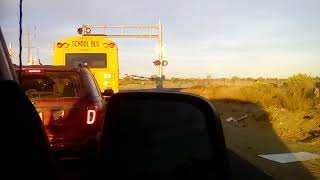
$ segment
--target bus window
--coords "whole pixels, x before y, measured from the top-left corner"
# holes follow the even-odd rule
[[[81,64],[87,63],[87,65],[91,68],[107,68],[107,54],[105,53],[66,53],[65,55],[66,65],[75,67]]]

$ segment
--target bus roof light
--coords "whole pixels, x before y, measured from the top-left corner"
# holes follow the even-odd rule
[[[57,45],[58,48],[62,48],[63,44],[60,42],[58,42]]]
[[[109,47],[112,48],[116,45],[113,43],[109,43]]]

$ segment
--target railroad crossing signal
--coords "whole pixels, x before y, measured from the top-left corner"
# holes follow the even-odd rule
[[[168,62],[165,60],[159,61],[161,60],[156,60],[152,62],[154,63],[153,64],[156,66],[161,66],[159,65],[166,66],[168,65]]]
[[[159,21],[158,25],[156,26],[122,26],[124,25],[118,26],[100,25],[96,25],[84,24],[78,29],[78,33],[84,35],[90,35],[92,31],[93,28],[99,28],[104,30],[104,33],[100,34],[94,34],[104,36],[110,38],[154,38],[158,39],[157,49],[158,48],[159,49],[158,54],[158,58],[157,63],[153,62],[157,68],[158,70],[158,74],[160,81],[156,83],[157,88],[163,88],[163,66],[167,66],[168,62],[163,59],[163,31],[161,22]],[[114,29],[120,31],[117,33],[107,33],[108,29]],[[136,31],[136,33],[127,33],[127,30]],[[145,33],[146,30],[148,30],[148,33]]]

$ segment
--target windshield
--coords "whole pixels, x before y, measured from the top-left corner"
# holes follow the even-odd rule
[[[47,98],[70,97],[80,97],[81,91],[80,74],[75,72],[44,72],[40,74],[23,73],[23,79],[22,84],[23,90],[29,98]]]
[[[76,66],[87,63],[94,81],[83,78],[84,86],[91,99],[107,94],[112,90],[115,94],[122,91],[148,90],[190,93],[206,98],[219,113],[232,170],[239,179],[262,179],[267,176],[277,180],[306,179],[320,179],[320,4],[320,0],[203,0],[196,1],[166,0],[161,1],[151,0],[121,0],[117,1],[95,0],[86,1],[72,0],[23,0],[21,17],[19,11],[19,0],[0,0],[0,23],[13,64],[19,65],[20,59],[23,65],[57,65]],[[30,98],[80,97],[87,92],[82,92],[81,80],[76,73],[49,72],[45,73],[23,74],[23,89]],[[85,115],[89,122],[97,115],[96,108],[101,106],[94,103],[87,106]],[[291,163],[281,161],[289,157],[295,161]],[[265,158],[270,156],[275,157],[278,161]],[[256,171],[261,172],[265,176],[257,176]],[[163,113],[160,108],[154,116]],[[310,153],[301,157],[301,152]],[[23,27],[19,28],[19,17]],[[91,88],[98,84],[98,89]],[[305,157],[319,157],[311,159]],[[69,93],[63,93],[68,89]]]
[[[69,66],[76,67],[80,64],[85,64],[85,63],[89,66],[87,67],[96,68],[107,68],[107,54],[103,53],[66,53],[65,57],[66,61],[66,65]]]

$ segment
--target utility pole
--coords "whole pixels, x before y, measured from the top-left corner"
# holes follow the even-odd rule
[[[30,31],[31,30],[27,29],[27,33],[23,35],[26,35],[27,37],[27,48],[26,46],[27,50],[27,64],[30,65],[34,65],[34,62],[32,54],[32,49],[33,47],[31,45],[31,36],[34,34],[30,33]],[[34,27],[34,30],[36,30],[36,27]]]
[[[12,44],[10,41],[9,46],[9,54],[12,61],[16,56],[16,53],[14,47],[13,49]]]
[[[26,33],[27,37],[27,48],[28,50],[27,51],[28,55],[27,53],[28,59],[27,57],[28,61],[28,65],[32,65],[33,63],[33,61],[31,53],[31,48],[30,43],[31,45],[30,38],[30,34],[31,36],[29,29],[27,31],[27,35]]]

